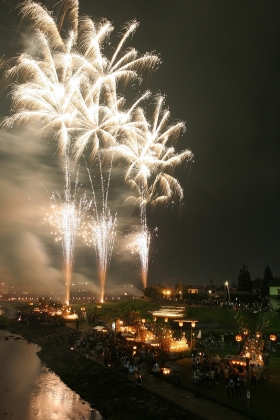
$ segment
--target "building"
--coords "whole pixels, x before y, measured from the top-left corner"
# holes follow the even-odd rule
[[[279,305],[280,295],[280,279],[273,279],[275,280],[271,280],[268,282],[269,290],[269,301],[273,308],[276,308],[277,305]]]

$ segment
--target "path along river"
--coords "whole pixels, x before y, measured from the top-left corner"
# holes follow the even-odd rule
[[[4,330],[0,330],[0,419],[11,420],[101,420],[102,417],[98,411],[92,410],[88,403],[81,400],[79,396],[65,385],[58,376],[43,366],[36,353],[40,349],[37,345],[29,343],[25,340]]]

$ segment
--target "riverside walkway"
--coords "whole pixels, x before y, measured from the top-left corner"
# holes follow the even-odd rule
[[[237,420],[247,420],[252,417],[243,415],[224,406],[202,397],[197,397],[194,392],[188,391],[186,388],[182,387],[177,388],[172,384],[164,380],[156,379],[152,376],[146,377],[143,382],[143,386],[151,391],[156,393],[182,407],[195,415],[199,418],[207,420]]]
[[[229,408],[216,402],[210,400],[204,397],[197,396],[195,392],[190,391],[186,388],[182,386],[180,387],[175,387],[172,383],[160,378],[156,379],[153,375],[146,375],[143,379],[142,386],[150,391],[179,406],[191,413],[198,419],[205,420],[237,420],[245,420],[252,419],[252,416],[242,414],[238,411]],[[103,357],[97,356],[90,356],[91,359],[98,363],[104,365],[103,361]],[[226,393],[225,388],[222,392]]]

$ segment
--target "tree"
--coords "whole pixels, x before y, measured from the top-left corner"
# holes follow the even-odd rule
[[[161,287],[155,286],[149,286],[144,289],[144,296],[145,296],[151,299],[158,299],[162,297],[162,291]]]
[[[133,305],[126,304],[122,304],[120,308],[120,317],[123,321],[125,326],[134,326],[134,327],[138,326],[141,322],[141,313],[139,309],[138,309]]]
[[[238,277],[238,290],[241,291],[247,291],[250,293],[252,293],[252,283],[251,279],[250,274],[246,265],[247,264],[243,264]]]
[[[274,280],[274,278],[272,274],[271,270],[269,266],[266,266],[264,273],[263,279],[262,282],[261,293],[263,298],[265,298],[269,296],[269,281]]]
[[[259,297],[261,296],[262,284],[263,280],[260,278],[255,278],[257,279],[252,280],[252,285],[256,295]]]

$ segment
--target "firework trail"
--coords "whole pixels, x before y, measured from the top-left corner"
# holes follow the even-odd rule
[[[81,228],[82,223],[93,202],[88,202],[85,194],[79,199],[77,198],[79,190],[78,179],[78,171],[76,177],[75,186],[73,192],[71,190],[71,174],[69,157],[64,160],[65,181],[64,196],[62,197],[56,192],[51,195],[51,206],[53,213],[48,219],[51,225],[56,226],[56,240],[61,241],[62,247],[65,282],[66,287],[65,302],[68,305],[70,301],[70,291],[72,274],[75,261],[77,241],[77,238]]]
[[[146,212],[145,206],[140,205],[140,210],[141,214],[140,218],[141,222],[141,232],[136,235],[136,246],[139,254],[141,266],[141,277],[144,290],[147,286],[148,272],[149,258],[149,254],[151,239],[151,234],[147,226],[147,220],[145,210]]]
[[[116,235],[117,219],[117,214],[113,217],[110,212],[110,208],[108,206],[108,194],[111,176],[112,162],[111,163],[108,175],[107,184],[105,188],[105,181],[103,176],[101,160],[100,154],[98,154],[99,167],[101,182],[101,186],[102,208],[100,213],[99,211],[90,173],[89,176],[92,186],[93,200],[93,215],[84,233],[84,237],[88,245],[93,245],[95,252],[98,275],[101,289],[100,297],[100,301],[104,302],[105,284],[111,260]]]

